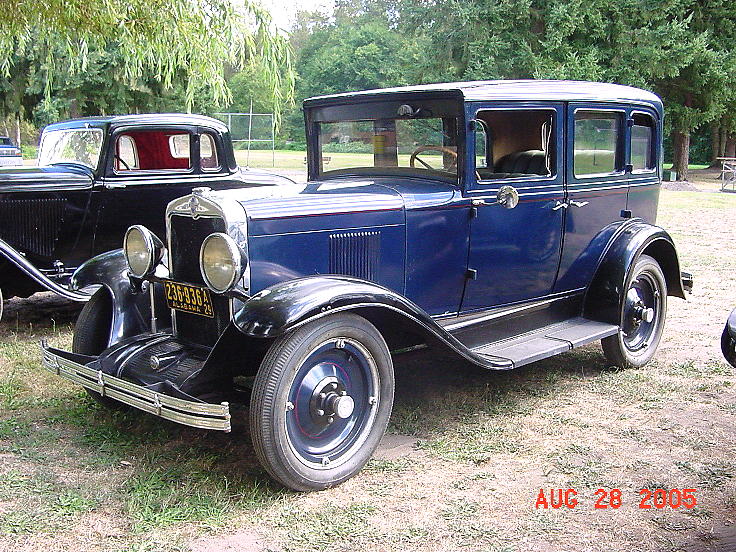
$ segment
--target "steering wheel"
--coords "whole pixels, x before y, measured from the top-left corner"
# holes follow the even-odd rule
[[[450,154],[454,159],[451,165],[444,170],[450,170],[456,167],[458,158],[457,152],[446,146],[425,145],[416,148],[410,157],[409,164],[411,168],[415,168],[415,160],[422,164],[426,168],[430,170],[438,170],[433,167],[418,157],[419,154],[428,151],[436,151],[448,154]]]
[[[126,170],[131,170],[129,165],[128,165],[126,161],[125,161],[117,154],[114,155],[115,160],[116,160],[123,165],[124,165]]]

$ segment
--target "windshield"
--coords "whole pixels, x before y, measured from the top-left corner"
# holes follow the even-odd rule
[[[72,129],[48,131],[43,133],[39,153],[39,166],[51,165],[58,163],[72,163],[84,165],[94,169],[97,166],[101,150],[104,132],[100,129],[87,129]]]
[[[458,136],[459,116],[457,106],[444,102],[397,102],[342,106],[338,108],[322,108],[315,113],[315,119],[327,119],[343,114],[345,118],[317,121],[319,157],[318,165],[320,174],[412,174],[457,179],[458,169]]]

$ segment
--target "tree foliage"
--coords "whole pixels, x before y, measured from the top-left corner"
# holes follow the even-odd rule
[[[230,0],[4,0],[0,4],[0,73],[11,81],[25,70],[23,63],[30,60],[43,85],[43,94],[48,101],[61,75],[67,80],[77,75],[87,75],[96,63],[108,63],[121,84],[132,86],[154,81],[165,89],[180,87],[185,105],[191,109],[203,93],[217,103],[227,103],[231,98],[225,76],[229,68],[241,68],[257,65],[272,93],[275,104],[281,104],[290,98],[292,79],[288,41],[272,31],[269,14],[252,0],[241,0],[238,6]],[[108,51],[110,58],[100,62],[97,54]],[[19,85],[15,81],[9,88],[16,91]]]

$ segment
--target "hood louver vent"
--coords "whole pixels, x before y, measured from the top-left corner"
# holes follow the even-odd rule
[[[53,256],[55,246],[64,217],[65,199],[30,199],[28,200],[5,200],[0,205],[0,237],[14,247],[22,252],[49,258]]]
[[[347,232],[330,235],[329,243],[330,247],[330,273],[348,275],[367,280],[377,282],[379,278],[381,235],[379,231],[364,231],[362,232]]]

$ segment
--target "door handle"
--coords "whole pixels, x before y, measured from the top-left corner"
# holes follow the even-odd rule
[[[555,204],[552,208],[553,211],[556,211],[563,208],[568,208],[569,205],[565,202],[560,202],[562,201],[557,200]]]
[[[103,186],[107,189],[118,189],[125,188],[126,184],[122,183],[110,182],[105,182]]]
[[[579,201],[571,200],[569,203],[570,206],[572,206],[580,208],[586,206],[590,202],[586,201]]]

